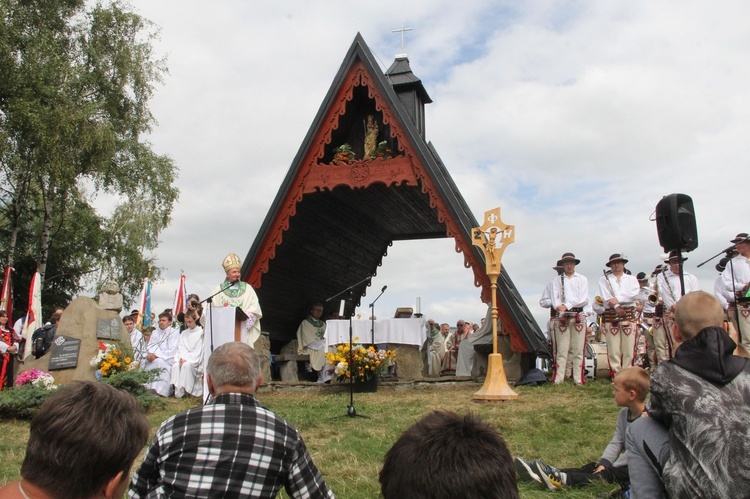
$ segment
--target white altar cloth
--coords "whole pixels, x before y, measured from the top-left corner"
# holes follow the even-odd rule
[[[400,344],[417,346],[421,349],[427,339],[426,320],[422,318],[398,319],[391,318],[375,320],[374,332],[375,344]],[[328,347],[349,342],[349,320],[328,320],[326,330],[326,341]],[[370,344],[372,337],[372,320],[352,320],[352,336],[354,344]]]

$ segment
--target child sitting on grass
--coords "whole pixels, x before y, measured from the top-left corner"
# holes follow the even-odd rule
[[[625,449],[625,438],[627,427],[641,416],[645,408],[645,400],[649,392],[650,382],[648,374],[641,367],[629,367],[618,372],[614,380],[613,393],[616,405],[622,407],[619,413],[614,434],[598,462],[592,462],[578,468],[558,469],[545,463],[538,459],[533,462],[526,461],[517,456],[514,461],[516,470],[521,480],[529,482],[534,481],[547,486],[551,490],[561,489],[565,486],[585,486],[595,479],[619,484],[623,490],[629,487],[629,479]]]

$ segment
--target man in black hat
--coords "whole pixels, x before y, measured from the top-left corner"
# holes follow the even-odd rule
[[[739,233],[731,242],[738,254],[729,261],[722,275],[725,286],[730,295],[728,310],[728,315],[740,337],[740,341],[745,350],[750,351],[750,299],[748,289],[750,285],[750,238],[748,233]]]
[[[682,263],[688,259],[681,257],[677,251],[672,251],[664,262],[669,265],[656,278],[656,284],[659,290],[659,305],[663,305],[663,313],[654,320],[653,335],[656,352],[657,363],[666,361],[672,358],[679,343],[675,340],[672,330],[674,322],[673,312],[676,304],[683,295],[681,291],[680,274]],[[696,277],[683,271],[683,277],[685,288],[685,294],[700,290],[699,284]]]
[[[588,305],[588,282],[586,277],[576,272],[574,267],[581,262],[572,252],[565,252],[559,261],[563,268],[563,273],[557,278],[552,281],[552,308],[557,313],[552,325],[553,353],[555,362],[552,381],[557,384],[562,383],[568,372],[572,369],[572,377],[576,385],[583,385],[585,381],[584,366],[583,362],[586,336],[587,321],[583,308]]]
[[[621,253],[615,253],[610,256],[609,261],[605,264],[612,269],[599,279],[599,294],[603,299],[605,308],[602,320],[602,328],[607,344],[607,352],[612,377],[623,368],[632,366],[634,361],[637,342],[638,328],[635,315],[635,302],[640,290],[636,277],[625,273],[625,265],[628,261]]]

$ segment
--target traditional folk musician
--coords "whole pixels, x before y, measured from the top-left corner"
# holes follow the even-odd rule
[[[572,378],[576,385],[581,385],[585,384],[584,363],[584,355],[587,320],[583,309],[588,303],[588,282],[586,277],[576,272],[574,267],[581,262],[572,252],[566,252],[559,261],[562,265],[563,271],[559,278],[552,281],[552,307],[556,313],[552,331],[553,347],[553,353],[555,360],[554,370],[552,381],[557,384],[562,383],[568,372],[572,369]]]
[[[636,277],[625,273],[625,265],[628,261],[622,254],[616,253],[611,255],[606,265],[611,269],[611,273],[606,272],[599,280],[599,294],[602,298],[605,309],[602,320],[602,329],[605,336],[611,378],[623,368],[632,366],[634,361],[637,342],[638,330],[635,314],[635,301],[639,293],[640,288]]]
[[[664,269],[656,278],[656,284],[659,290],[658,305],[663,305],[663,311],[660,317],[655,318],[653,331],[653,335],[656,352],[657,363],[663,362],[672,358],[679,343],[674,339],[673,330],[674,318],[673,314],[675,306],[681,297],[680,270],[682,263],[688,259],[680,256],[677,251],[672,251],[664,262],[670,266]],[[697,278],[691,274],[683,272],[683,276],[685,287],[685,294],[700,290]]]
[[[640,289],[639,294],[636,300],[636,313],[639,320],[639,326],[648,333],[644,335],[646,347],[646,353],[649,365],[653,367],[656,363],[655,349],[652,328],[654,323],[655,307],[656,304],[652,297],[654,296],[654,290],[650,284],[648,275],[644,272],[639,272],[636,277],[639,283]],[[660,273],[661,268],[657,267]]]
[[[750,236],[746,233],[739,233],[732,241],[738,254],[728,262],[722,276],[726,288],[730,293],[728,310],[728,315],[740,337],[740,342],[746,351],[750,351],[750,299],[747,295],[750,287]]]

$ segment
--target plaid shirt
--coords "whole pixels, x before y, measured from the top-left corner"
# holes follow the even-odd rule
[[[167,497],[235,497],[274,498],[283,486],[289,495],[296,498],[335,498],[314,464],[298,431],[285,421],[260,405],[252,395],[241,393],[222,393],[209,404],[175,415],[162,424],[149,448],[143,463],[133,476],[128,497],[146,498]]]

